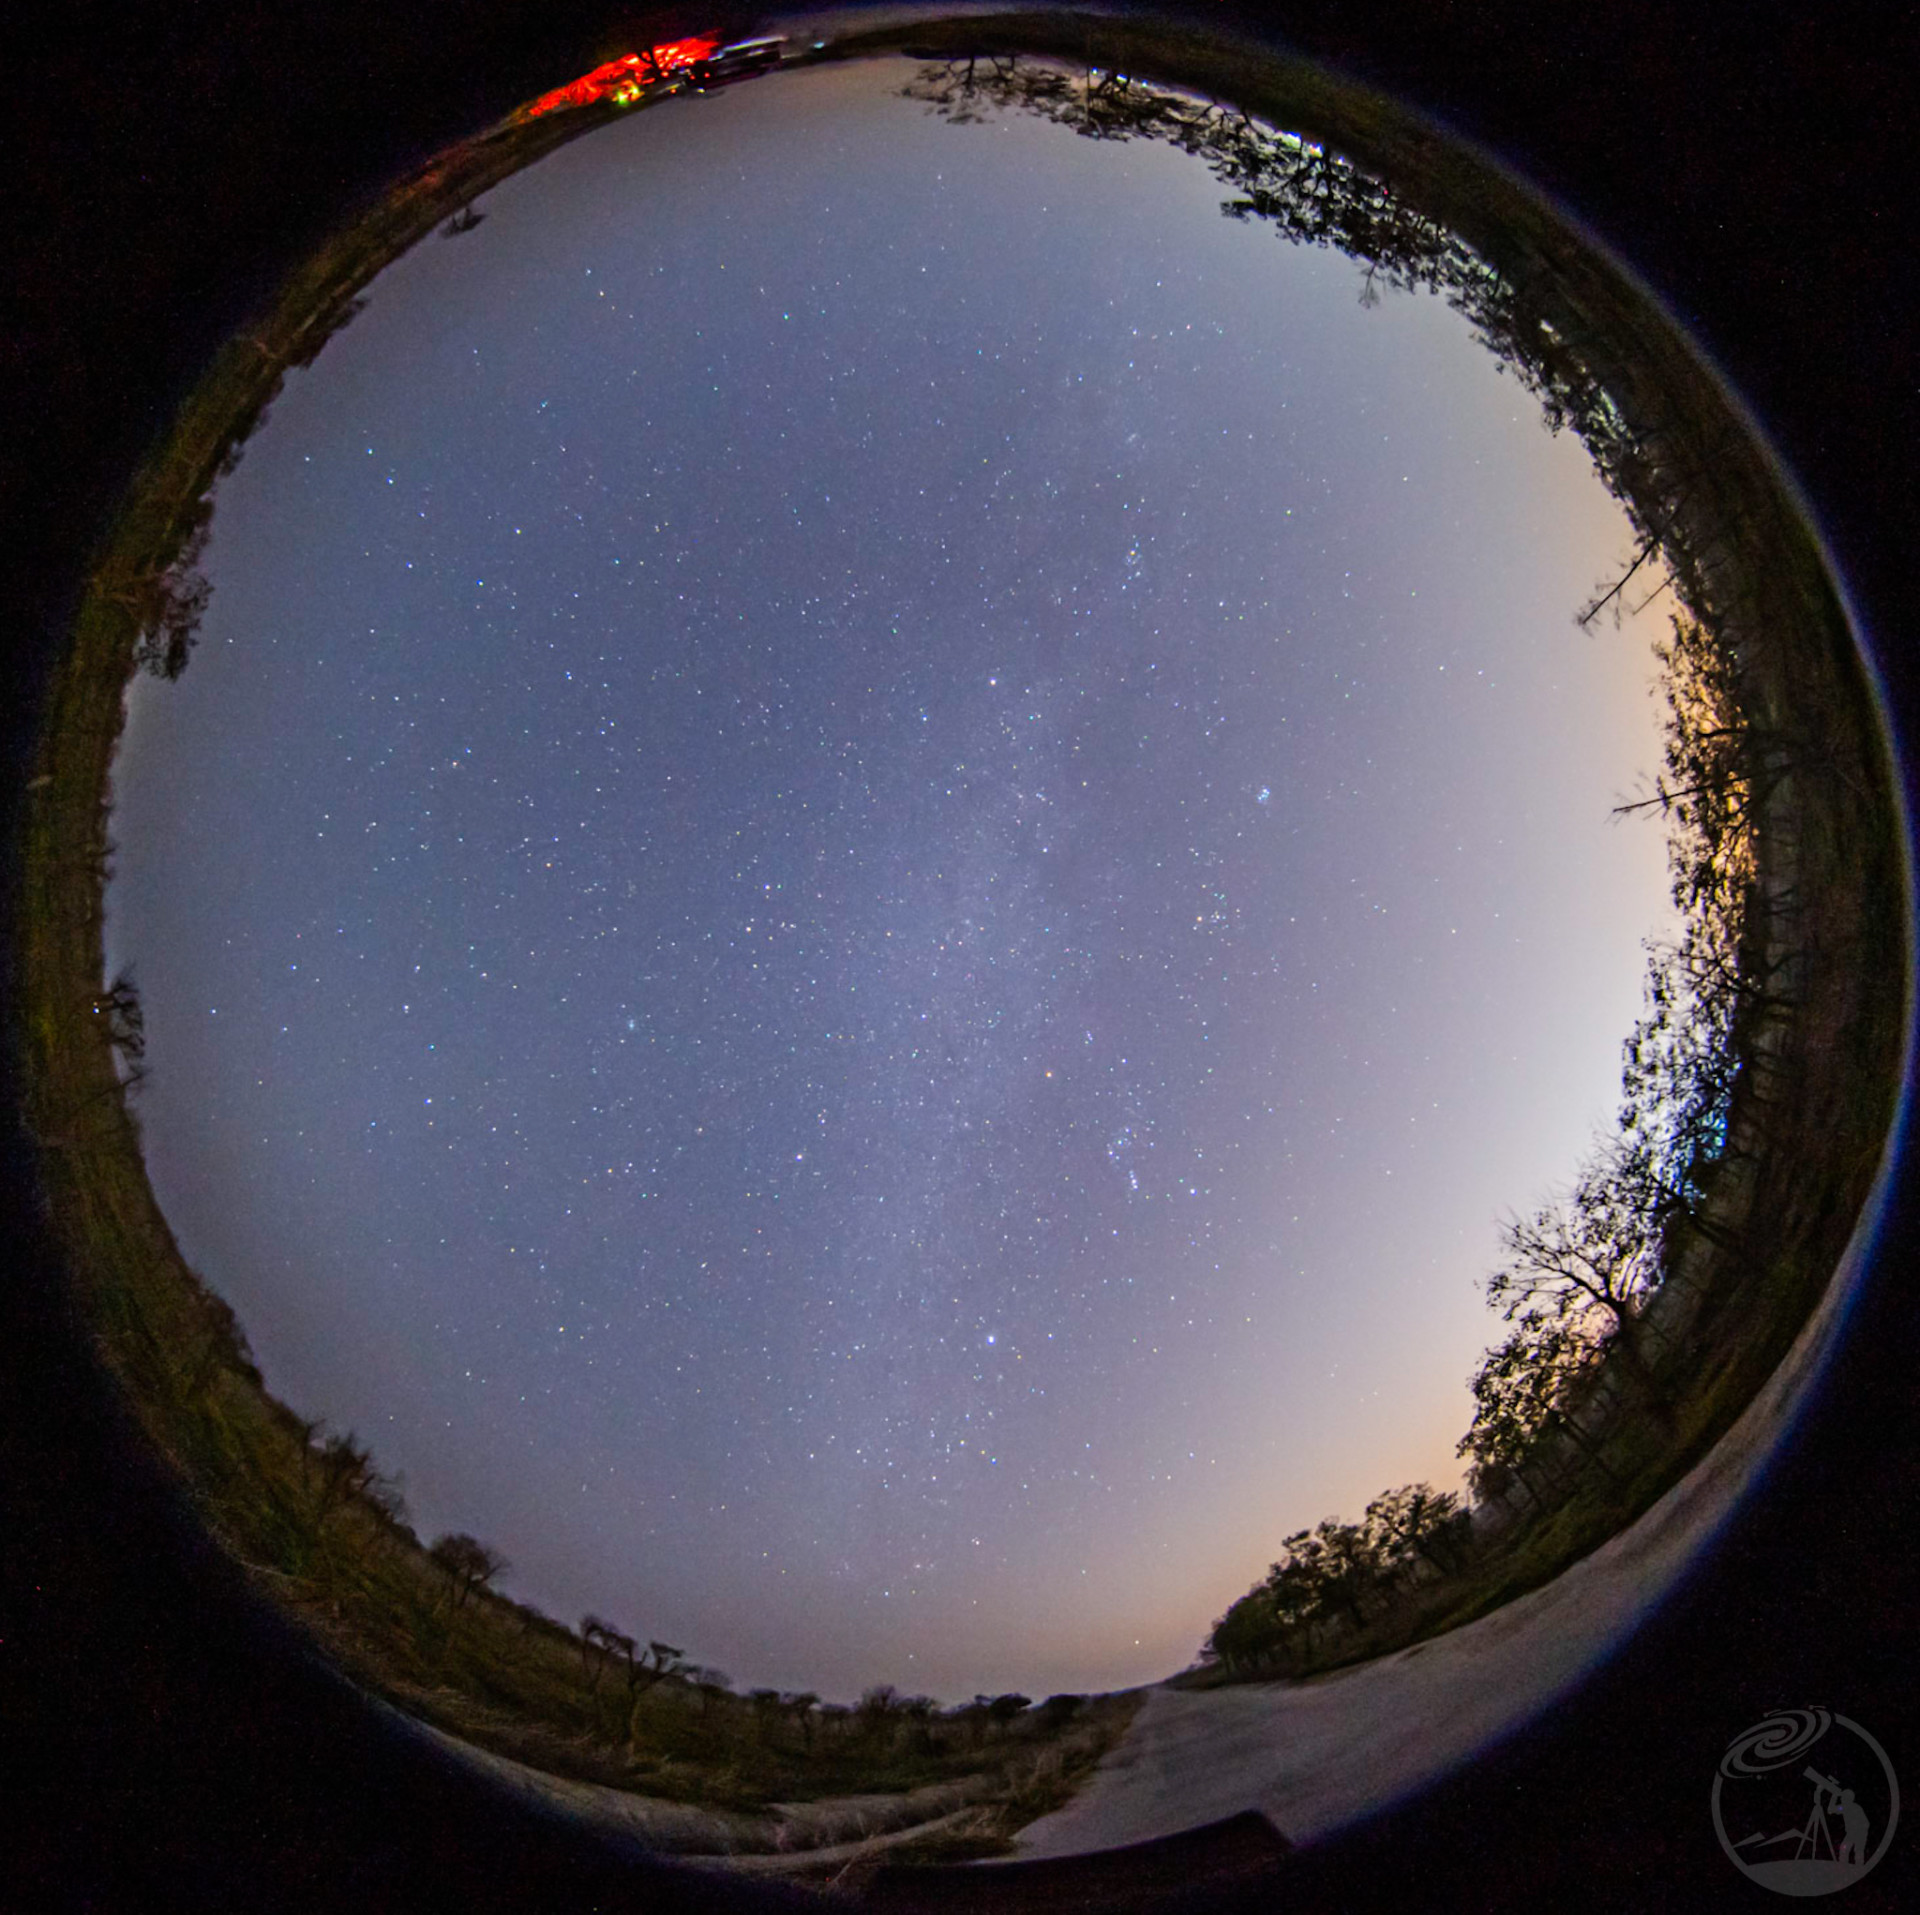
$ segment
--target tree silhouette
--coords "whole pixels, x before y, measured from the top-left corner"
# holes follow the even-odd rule
[[[311,315],[301,327],[301,341],[288,362],[293,366],[306,369],[314,363],[326,344],[347,328],[368,305],[367,295],[359,295],[347,298]],[[237,446],[232,457],[239,456]]]
[[[647,1697],[658,1684],[670,1676],[682,1676],[687,1669],[683,1650],[657,1640],[649,1641],[644,1652],[638,1652],[634,1639],[615,1633],[611,1639],[624,1655],[627,1691],[629,1699],[627,1739],[630,1746],[637,1744],[640,1738],[642,1709]]]
[[[1590,629],[1603,611],[1610,611],[1615,629],[1619,627],[1628,587],[1641,570],[1658,559],[1662,546],[1662,537],[1648,534],[1641,539],[1634,556],[1626,565],[1620,576],[1610,585],[1597,588],[1595,595],[1575,616],[1575,624],[1583,629]],[[1631,608],[1636,614],[1672,582],[1669,573],[1641,605]]]
[[[1222,1617],[1215,1620],[1203,1653],[1219,1659],[1229,1670],[1251,1669],[1268,1660],[1286,1641],[1289,1633],[1275,1606],[1272,1592],[1264,1582],[1237,1600]]]
[[[588,1613],[582,1617],[579,1629],[582,1669],[582,1676],[591,1694],[596,1694],[601,1677],[612,1655],[614,1642],[621,1640],[618,1632],[594,1614]]]
[[[922,1754],[932,1753],[934,1746],[931,1722],[939,1710],[936,1699],[927,1695],[913,1695],[904,1697],[895,1697],[892,1706],[893,1735],[896,1743]]]
[[[648,1643],[646,1652],[640,1663],[639,1673],[646,1678],[648,1687],[669,1675],[679,1674],[684,1665],[684,1651],[674,1646],[655,1640]]]
[[[893,1739],[896,1721],[904,1703],[892,1683],[878,1683],[863,1692],[852,1713],[853,1725],[861,1736],[873,1743],[887,1742]]]
[[[1453,1573],[1462,1565],[1468,1548],[1468,1518],[1455,1492],[1437,1493],[1429,1483],[1415,1483],[1378,1494],[1366,1509],[1363,1525],[1375,1557],[1389,1574],[1403,1573],[1422,1561],[1441,1574]]]
[[[1010,1724],[1032,1706],[1032,1699],[1018,1692],[1008,1692],[994,1696],[988,1704],[988,1713],[995,1727],[1004,1731]]]
[[[429,1557],[447,1578],[452,1608],[461,1609],[475,1591],[488,1585],[509,1566],[506,1558],[491,1547],[464,1533],[451,1533],[441,1537],[429,1548]]]
[[[1663,765],[1650,794],[1620,809],[1624,812],[1656,811],[1666,820],[1672,897],[1685,922],[1680,938],[1649,946],[1648,1008],[1626,1045],[1618,1171],[1636,1180],[1646,1203],[1664,1214],[1681,1209],[1697,1220],[1710,1169],[1733,1148],[1728,1127],[1735,1085],[1756,1024],[1792,1005],[1791,960],[1766,948],[1768,920],[1759,900],[1758,813],[1795,755],[1784,739],[1763,737],[1746,718],[1728,651],[1698,621],[1675,617],[1671,639],[1657,647],[1667,705]]]
[[[1667,1392],[1656,1373],[1641,1311],[1663,1276],[1661,1217],[1648,1209],[1635,1182],[1608,1174],[1616,1159],[1605,1150],[1583,1171],[1568,1196],[1547,1202],[1527,1217],[1510,1217],[1500,1230],[1506,1259],[1487,1280],[1487,1299],[1510,1321],[1523,1319],[1564,1329],[1569,1350],[1585,1342],[1617,1355],[1646,1407],[1658,1417],[1667,1413]],[[1544,1349],[1547,1343],[1537,1336],[1521,1347]]]
[[[132,972],[123,967],[105,989],[94,997],[94,1016],[105,1021],[109,1044],[131,1066],[136,1066],[146,1054],[146,1011],[140,1003],[140,992],[132,980]]]
[[[787,1712],[784,1696],[776,1689],[763,1687],[750,1690],[748,1699],[753,1711],[757,1731],[762,1741],[771,1744],[776,1740],[776,1727]]]
[[[637,1645],[633,1637],[603,1622],[599,1630],[601,1644],[609,1662],[617,1655],[623,1659],[627,1682],[627,1692],[631,1699],[634,1686],[633,1677],[636,1661]]]
[[[211,524],[211,502],[202,499],[189,529],[170,562],[108,573],[101,581],[106,597],[133,615],[137,633],[135,664],[140,669],[169,681],[177,680],[185,670],[211,596],[211,586],[199,568]]]
[[[1238,106],[1175,92],[1091,64],[1078,69],[1017,56],[972,53],[931,61],[902,90],[956,124],[976,123],[1005,110],[1034,114],[1097,139],[1150,138],[1199,157],[1229,194],[1220,208],[1227,217],[1266,224],[1288,242],[1339,249],[1360,265],[1362,305],[1376,305],[1385,291],[1436,293],[1461,313],[1497,358],[1539,402],[1549,431],[1573,430],[1586,446],[1603,481],[1625,508],[1643,554],[1628,575],[1657,560],[1689,603],[1701,575],[1669,504],[1673,481],[1646,440],[1634,431],[1583,352],[1579,322],[1564,311],[1548,317],[1540,267],[1530,253],[1506,266],[1477,252],[1445,223],[1422,211],[1387,183],[1316,141],[1262,124]],[[1590,622],[1616,595],[1604,589],[1583,614]]]
[[[201,1398],[222,1370],[245,1378],[258,1389],[263,1382],[236,1314],[230,1305],[204,1284],[193,1300],[198,1336],[182,1339],[188,1346],[197,1345],[191,1365],[185,1370],[184,1395],[189,1401]]]
[[[821,1699],[813,1692],[790,1692],[781,1698],[782,1704],[792,1716],[801,1733],[805,1753],[810,1757],[813,1752],[815,1735],[818,1724],[816,1709]]]
[[[1646,1326],[1645,1307],[1671,1266],[1681,1225],[1726,1246],[1736,1234],[1714,1218],[1708,1200],[1721,1169],[1739,1149],[1730,1131],[1734,1098],[1758,1022],[1791,1006],[1791,960],[1766,949],[1759,897],[1758,811],[1793,754],[1781,740],[1768,741],[1748,722],[1729,649],[1699,620],[1675,616],[1670,637],[1656,646],[1666,707],[1662,768],[1650,794],[1618,809],[1664,817],[1672,897],[1684,920],[1678,939],[1649,942],[1645,1011],[1623,1047],[1622,1098],[1616,1130],[1594,1148],[1568,1197],[1504,1226],[1506,1261],[1488,1280],[1488,1297],[1514,1327],[1472,1380],[1477,1414],[1458,1451],[1472,1458],[1476,1489],[1489,1495],[1556,1433],[1611,1477],[1602,1446],[1580,1407],[1593,1401],[1603,1360],[1617,1365],[1658,1426],[1671,1428],[1671,1398]]]
[[[1290,1642],[1302,1636],[1309,1638],[1325,1617],[1328,1590],[1324,1544],[1310,1531],[1301,1530],[1283,1540],[1280,1557],[1271,1565],[1263,1586],[1273,1625],[1282,1641]]]
[[[1267,1581],[1275,1614],[1285,1624],[1310,1627],[1343,1615],[1357,1626],[1365,1622],[1365,1601],[1377,1578],[1377,1565],[1361,1527],[1328,1517],[1312,1530],[1302,1530],[1284,1539],[1281,1556],[1271,1567]]]
[[[710,1715],[715,1699],[732,1691],[733,1679],[726,1671],[712,1667],[689,1664],[678,1672],[681,1678],[692,1686],[699,1699],[702,1717]]]
[[[1500,1493],[1529,1458],[1543,1436],[1561,1430],[1608,1475],[1598,1440],[1573,1413],[1585,1386],[1596,1376],[1605,1346],[1573,1321],[1544,1312],[1524,1311],[1506,1340],[1488,1352],[1470,1383],[1477,1408],[1473,1422],[1456,1451],[1470,1460],[1475,1491],[1484,1497]]]
[[[389,1530],[402,1522],[405,1508],[398,1479],[384,1477],[374,1464],[371,1452],[350,1433],[329,1435],[314,1445],[325,1424],[301,1425],[308,1435],[301,1482],[309,1497],[309,1519],[328,1575],[337,1574],[338,1564],[333,1551],[333,1538],[342,1514],[355,1506]]]
[[[1323,1521],[1313,1533],[1313,1544],[1317,1548],[1322,1608],[1346,1615],[1357,1629],[1367,1621],[1368,1605],[1386,1580],[1386,1568],[1366,1527],[1329,1518]]]
[[[320,1445],[317,1458],[315,1503],[317,1519],[322,1522],[356,1498],[366,1495],[378,1480],[370,1451],[349,1432],[327,1436]]]
[[[1436,1492],[1430,1484],[1418,1483],[1381,1493],[1369,1505],[1363,1522],[1355,1525],[1332,1518],[1288,1536],[1264,1580],[1237,1601],[1215,1622],[1202,1652],[1235,1671],[1256,1668],[1311,1647],[1315,1633],[1333,1626],[1364,1629],[1376,1602],[1423,1561],[1441,1575],[1456,1573],[1470,1551],[1470,1520],[1455,1494]]]

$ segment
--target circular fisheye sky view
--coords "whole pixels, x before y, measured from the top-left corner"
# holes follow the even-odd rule
[[[1191,155],[1011,115],[958,125],[902,94],[914,66],[880,59],[659,102],[514,176],[375,280],[363,310],[286,389],[216,492],[199,647],[178,683],[138,678],[116,767],[106,961],[138,977],[152,1069],[139,1105],[148,1171],[185,1255],[237,1312],[273,1393],[369,1443],[422,1529],[472,1531],[511,1559],[501,1586],[565,1619],[594,1610],[749,1682],[853,1693],[1098,1690],[1165,1677],[1296,1530],[1407,1481],[1455,1488],[1501,1218],[1550,1194],[1613,1114],[1651,936],[1672,922],[1659,826],[1617,816],[1659,763],[1653,657],[1666,603],[1580,630],[1574,614],[1632,558],[1633,535],[1589,460],[1441,298],[1377,290],[1352,260],[1222,216],[1222,187]]]

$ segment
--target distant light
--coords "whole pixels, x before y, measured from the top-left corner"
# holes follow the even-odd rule
[[[517,118],[531,118],[561,109],[588,106],[610,96],[616,104],[627,104],[639,98],[650,83],[694,65],[712,55],[719,43],[713,37],[701,36],[656,45],[643,54],[630,54],[610,61],[562,87],[553,90],[518,110]]]

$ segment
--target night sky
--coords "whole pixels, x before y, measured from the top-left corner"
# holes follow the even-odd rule
[[[470,1529],[513,1559],[504,1586],[572,1622],[588,1608],[756,1685],[1046,1694],[1166,1675],[1297,1528],[1412,1478],[1454,1485],[1499,1216],[1545,1197],[1608,1118],[1666,883],[1658,828],[1609,816],[1658,756],[1645,629],[1576,631],[1572,614],[1631,543],[1588,464],[1437,298],[1359,304],[1360,268],[1220,216],[1221,190],[1196,160],[1020,119],[955,128],[896,96],[914,69],[894,62],[782,76],[633,115],[492,192],[473,233],[429,240],[375,283],[367,310],[289,385],[217,497],[204,638],[179,684],[139,683],[117,772],[108,964],[132,963],[146,1003],[152,1076],[140,1099],[153,1182],[190,1260],[239,1311],[272,1390],[372,1443],[424,1534]]]

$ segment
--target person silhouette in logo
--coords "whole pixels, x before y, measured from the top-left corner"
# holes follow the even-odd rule
[[[1845,1834],[1836,1859],[1840,1862],[1856,1866],[1861,1864],[1868,1834],[1868,1817],[1851,1789],[1840,1789],[1835,1794],[1835,1805],[1842,1820]]]

